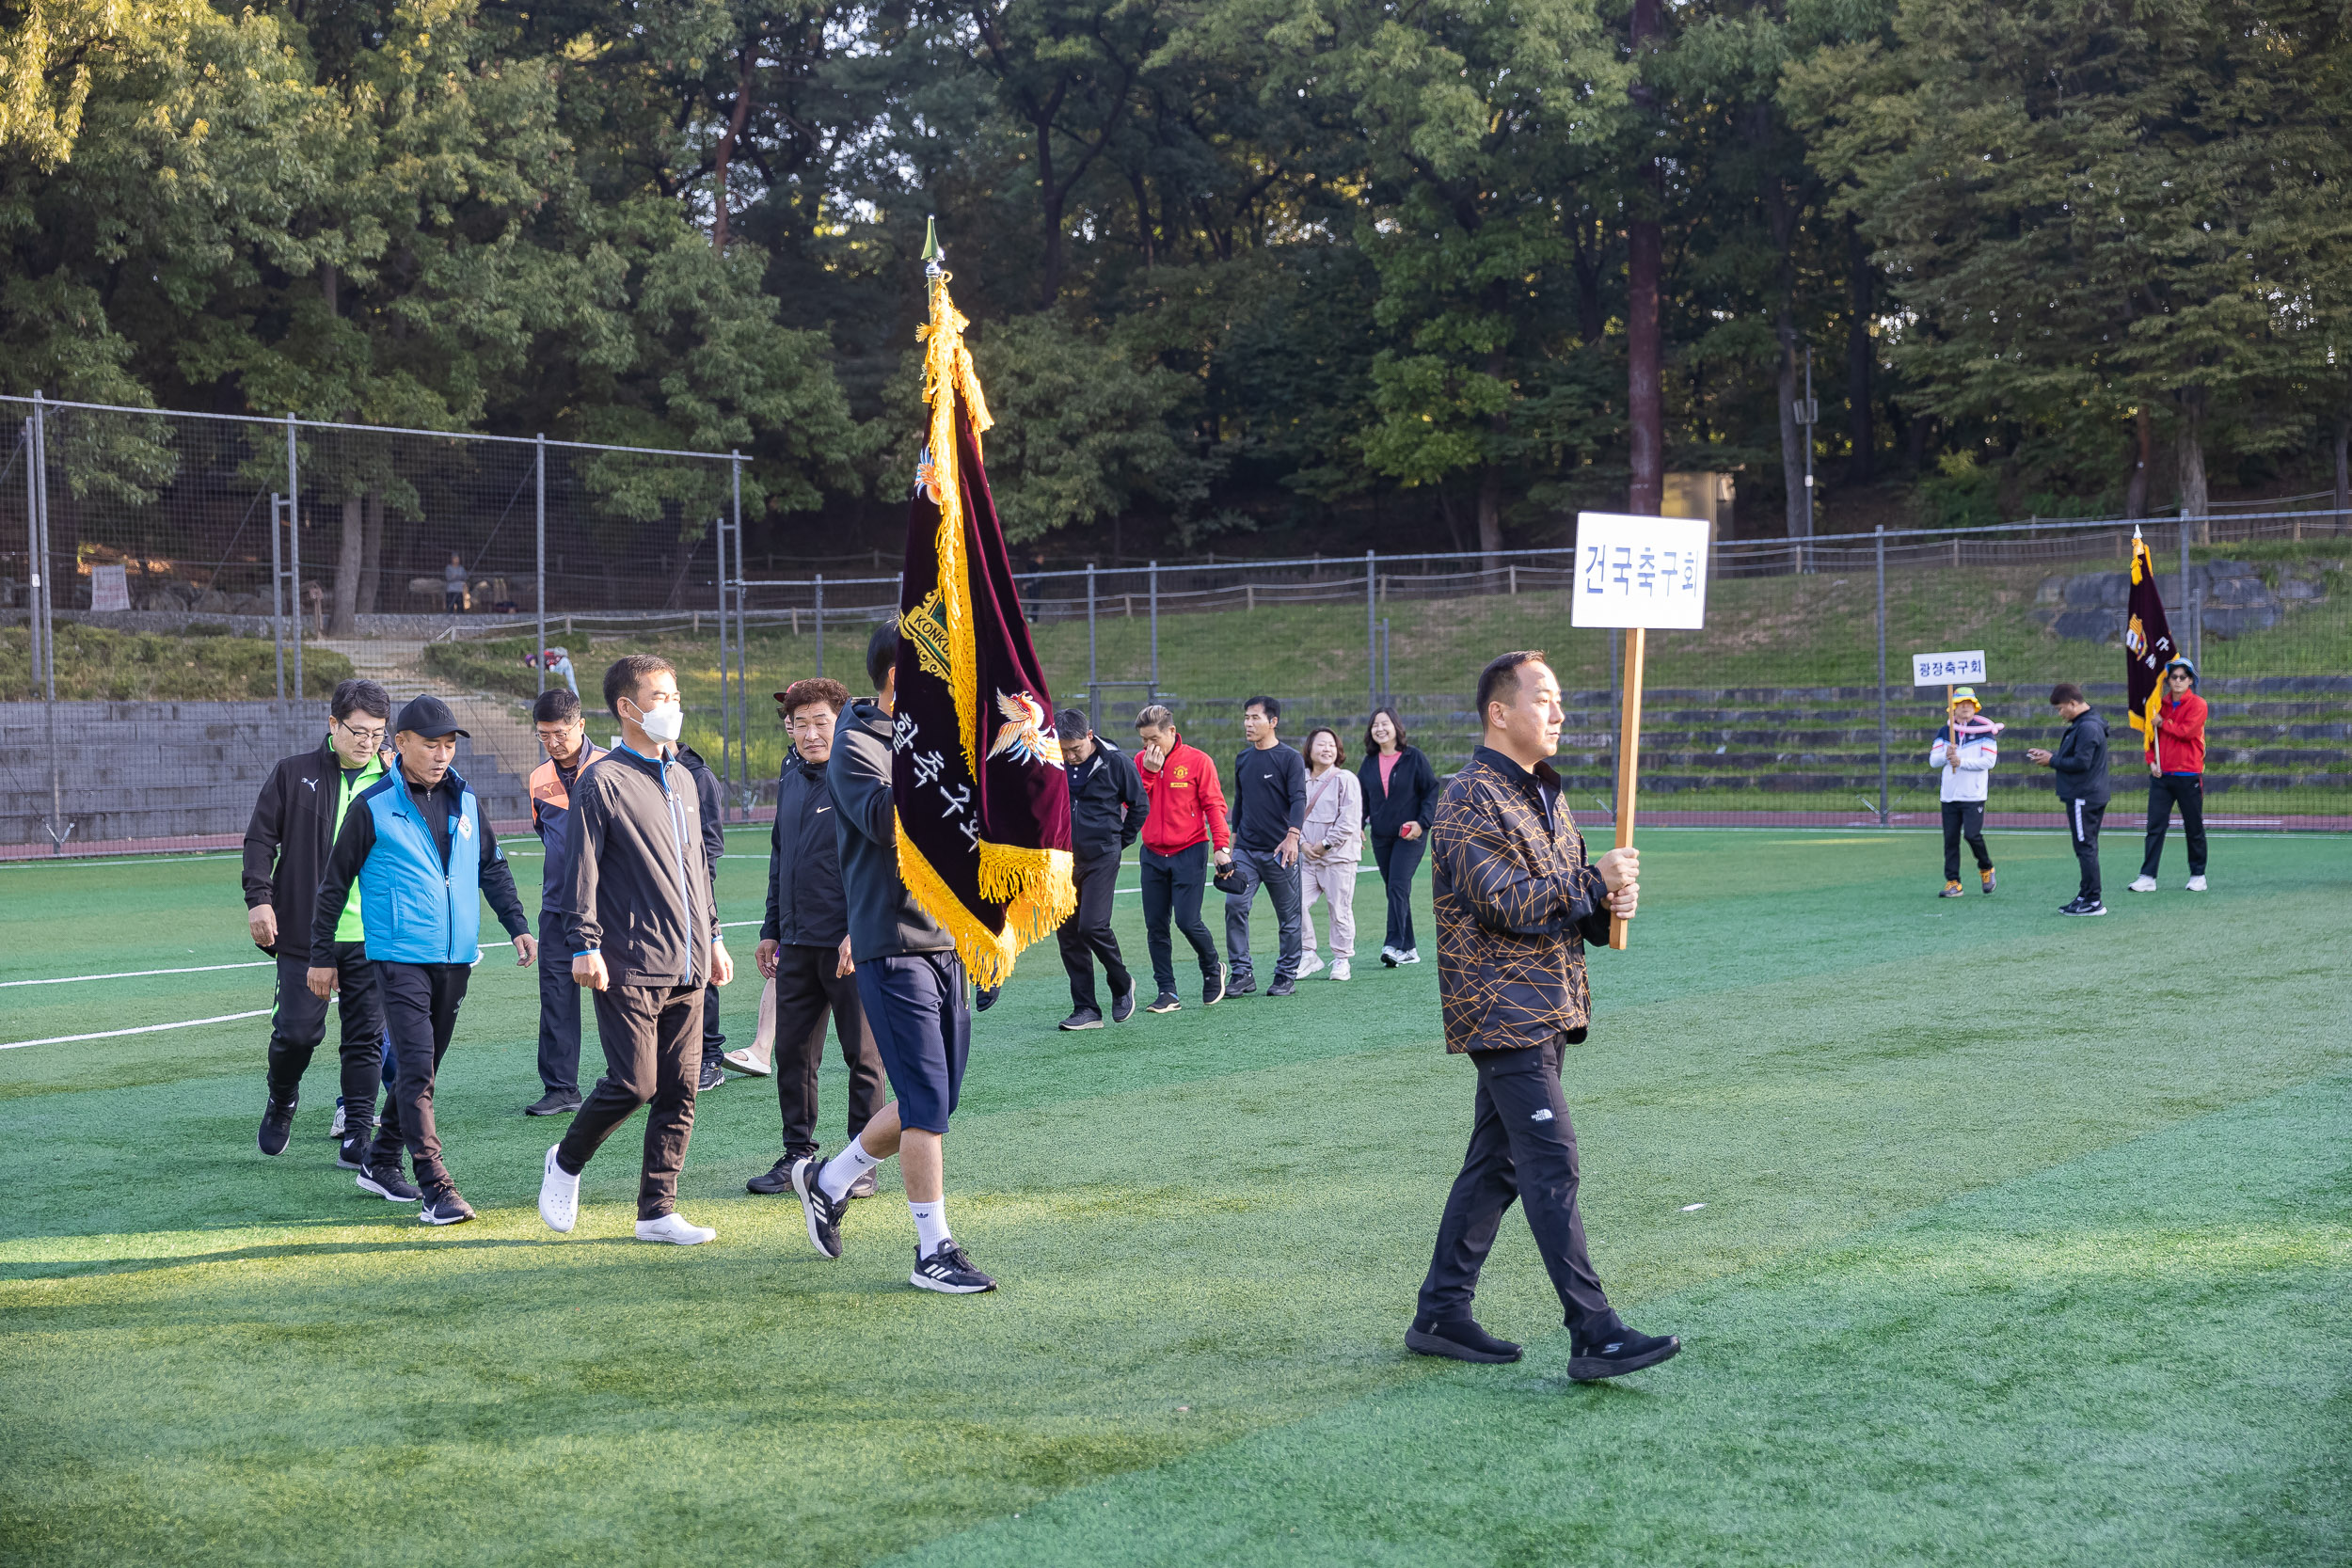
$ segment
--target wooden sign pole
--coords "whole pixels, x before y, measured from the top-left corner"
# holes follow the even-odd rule
[[[1639,760],[1645,634],[1645,627],[1627,628],[1624,655],[1624,681],[1618,779],[1615,804],[1615,847],[1630,847],[1633,840]],[[1613,914],[1611,921],[1610,948],[1621,951],[1628,947],[1628,922]]]

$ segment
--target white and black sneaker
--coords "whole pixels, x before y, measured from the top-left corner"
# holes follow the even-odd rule
[[[288,1144],[298,1100],[291,1099],[281,1101],[273,1097],[265,1100],[264,1111],[257,1136],[259,1149],[263,1155],[274,1157],[282,1154]]]
[[[1417,948],[1403,949],[1398,952],[1394,961],[1397,966],[1419,964],[1422,961]]]
[[[1104,1022],[1100,1012],[1090,1008],[1082,1008],[1075,1010],[1059,1023],[1058,1028],[1063,1031],[1070,1032],[1103,1029]]]
[[[803,1205],[809,1239],[820,1255],[828,1259],[838,1259],[843,1251],[838,1227],[846,1204],[837,1204],[825,1195],[818,1179],[824,1164],[820,1151],[800,1159],[791,1169],[792,1185]]]
[[[2065,916],[2103,916],[2108,912],[2103,902],[2095,899],[2087,899],[2079,896],[2057,911]]]
[[[335,1112],[328,1133],[331,1139],[341,1140],[345,1135],[347,1121],[347,1112],[345,1102],[340,1096],[337,1101]]]
[[[340,1144],[335,1164],[340,1168],[358,1171],[366,1169],[366,1158],[371,1140],[369,1132],[363,1130],[359,1134],[343,1139]]]
[[[1220,964],[1215,974],[1203,975],[1203,1006],[1213,1006],[1227,996],[1227,970]]]
[[[373,1165],[361,1170],[356,1180],[356,1185],[364,1191],[392,1202],[416,1202],[422,1196],[419,1188],[405,1180],[396,1164],[389,1165]]]
[[[916,1287],[942,1293],[961,1294],[980,1293],[994,1290],[997,1282],[974,1265],[953,1238],[943,1243],[928,1259],[919,1255],[909,1282]]]
[[[1137,988],[1133,979],[1125,991],[1113,998],[1110,1019],[1114,1023],[1122,1023],[1131,1019],[1137,1006]]]
[[[447,1186],[426,1195],[419,1214],[420,1222],[429,1225],[443,1227],[468,1222],[477,1217],[474,1210],[453,1186]]]
[[[1180,999],[1173,990],[1163,990],[1158,993],[1153,1003],[1150,1005],[1146,1010],[1155,1014],[1166,1014],[1180,1010],[1182,1005]]]
[[[1398,950],[1391,945],[1384,944],[1380,951],[1379,959],[1383,966],[1389,968],[1397,967],[1399,960]]]

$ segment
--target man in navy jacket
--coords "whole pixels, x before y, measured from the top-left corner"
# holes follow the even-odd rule
[[[1070,783],[1076,907],[1057,930],[1057,941],[1072,988],[1074,1010],[1058,1027],[1070,1031],[1097,1029],[1104,1023],[1094,985],[1094,960],[1100,957],[1111,992],[1111,1021],[1123,1023],[1136,1007],[1135,986],[1110,925],[1117,877],[1125,850],[1140,833],[1150,806],[1137,767],[1116,748],[1094,735],[1085,713],[1072,707],[1057,716],[1057,731]]]
[[[606,753],[586,738],[582,707],[574,690],[553,688],[539,694],[533,708],[534,731],[548,759],[533,771],[529,782],[532,826],[544,851],[539,942],[552,951],[565,951],[560,911],[563,890],[569,884],[570,792],[586,768]],[[545,1093],[525,1110],[532,1117],[576,1113],[582,1100],[578,1085],[581,1012],[580,990],[561,964],[541,966],[538,1068]]]
[[[2026,751],[2028,761],[2054,769],[2058,798],[2065,812],[2081,876],[2077,896],[2058,912],[2072,916],[2102,916],[2106,914],[2098,854],[2098,835],[2110,795],[2107,732],[2104,720],[2088,705],[2078,685],[2060,683],[2054,688],[2049,702],[2068,722],[2057,752],[2035,748]]]

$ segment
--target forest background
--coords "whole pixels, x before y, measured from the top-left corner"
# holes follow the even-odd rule
[[[303,0],[230,8],[192,0],[0,0],[0,391],[128,404],[746,452],[749,550],[809,563],[896,547],[915,450],[919,247],[935,216],[995,417],[989,467],[1009,534],[1046,560],[1502,547],[1565,542],[1577,509],[1627,503],[1628,226],[1659,225],[1667,468],[1736,473],[1740,535],[1800,533],[1809,441],[1820,531],[2186,510],[2224,494],[2346,493],[2352,415],[2352,12],[2305,0],[978,0],[866,6],[781,0]],[[388,498],[356,464],[326,500],[379,519]],[[707,515],[678,500],[655,520],[691,545]],[[1809,351],[1820,419],[1800,420]]]

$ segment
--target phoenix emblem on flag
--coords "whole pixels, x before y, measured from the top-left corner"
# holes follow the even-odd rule
[[[992,758],[1007,753],[1023,763],[1041,764],[1055,760],[1052,747],[1055,738],[1045,711],[1025,689],[1009,695],[999,690],[995,701],[1006,721],[999,728],[997,736],[987,755]]]

